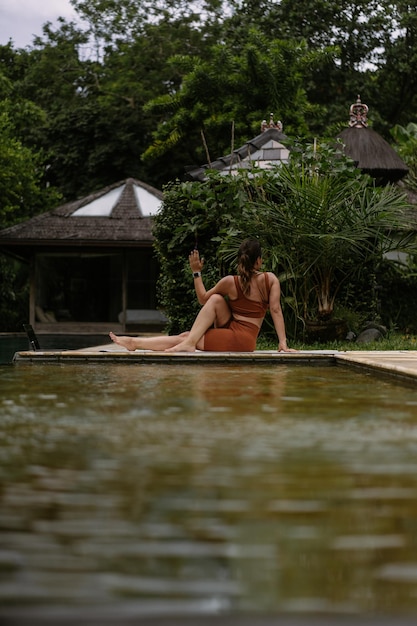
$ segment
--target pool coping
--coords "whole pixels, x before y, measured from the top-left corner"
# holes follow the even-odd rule
[[[356,368],[369,373],[384,375],[397,378],[405,382],[417,384],[417,351],[413,350],[387,351],[375,351],[302,350],[292,353],[284,353],[271,350],[263,350],[242,353],[232,352],[205,352],[199,351],[192,353],[172,353],[144,350],[139,350],[131,352],[112,343],[108,344],[75,350],[57,351],[53,350],[43,351],[24,351],[16,352],[13,359],[14,364],[29,363],[33,364],[40,363],[116,363],[149,364],[153,363],[206,365],[211,364],[302,364],[339,365]]]
[[[362,371],[366,371],[372,374],[393,378],[409,384],[417,385],[417,351],[413,350],[403,350],[399,351],[357,351],[341,352],[334,356],[338,364],[347,366]]]

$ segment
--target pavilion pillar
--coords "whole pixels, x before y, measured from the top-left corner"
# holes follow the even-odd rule
[[[36,254],[32,254],[30,258],[29,267],[29,321],[30,325],[35,326],[36,314],[35,316],[36,296]]]
[[[126,250],[123,250],[122,265],[122,320],[123,332],[126,332],[127,310],[127,294],[128,272],[128,256]]]

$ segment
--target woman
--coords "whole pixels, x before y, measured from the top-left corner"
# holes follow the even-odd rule
[[[280,302],[280,285],[277,277],[272,272],[259,272],[262,262],[261,247],[257,239],[246,239],[241,245],[238,252],[238,276],[229,275],[224,277],[211,289],[207,291],[204,286],[201,274],[203,263],[196,249],[189,256],[190,267],[193,273],[194,285],[199,303],[203,305],[190,331],[178,335],[151,337],[139,337],[117,336],[110,332],[110,338],[117,344],[131,350],[142,349],[178,352],[192,352],[196,350],[228,352],[251,352],[255,350],[258,335],[267,310],[269,308],[279,340],[278,351],[295,352],[287,346],[284,320]]]

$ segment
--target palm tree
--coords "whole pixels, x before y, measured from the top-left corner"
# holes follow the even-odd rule
[[[293,291],[302,307],[302,319],[330,320],[333,316],[336,297],[342,285],[379,260],[389,252],[396,251],[416,253],[414,233],[410,232],[407,210],[409,206],[404,196],[393,186],[377,188],[373,185],[370,178],[348,168],[337,171],[326,169],[323,173],[307,164],[293,162],[281,167],[274,176],[264,179],[262,192],[242,216],[241,229],[261,239],[268,251],[268,265],[278,274],[285,270],[284,276],[294,284]]]

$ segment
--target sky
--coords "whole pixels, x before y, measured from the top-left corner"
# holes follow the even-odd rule
[[[50,21],[55,25],[58,17],[65,17],[68,21],[76,17],[76,13],[71,6],[69,0],[0,0],[0,45],[6,45],[11,38],[13,40],[14,48],[22,48],[32,45],[34,35],[42,35],[42,27],[45,22]]]

